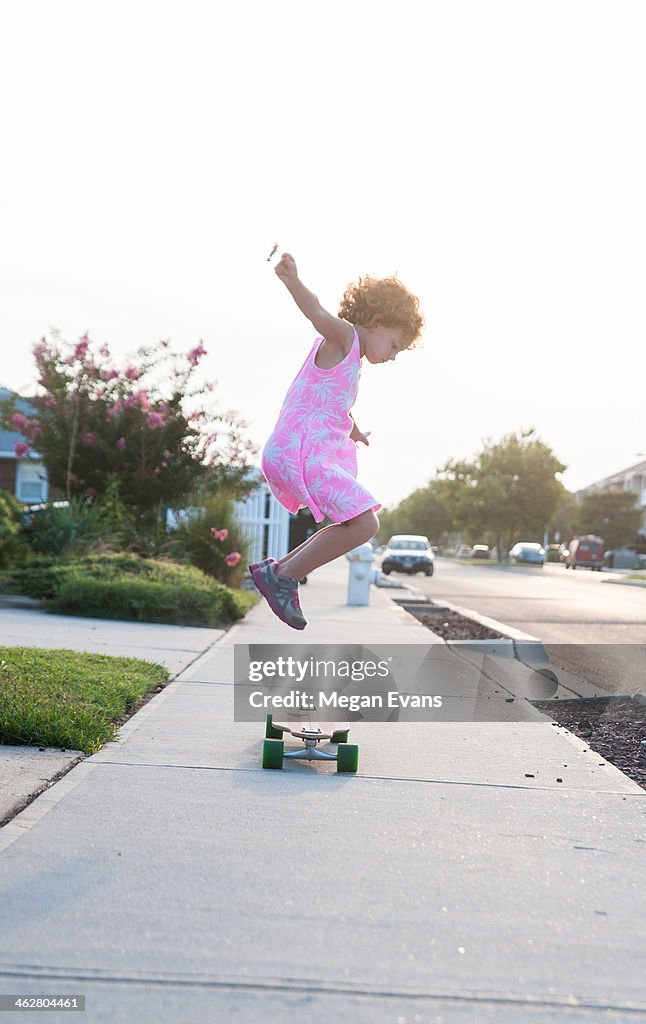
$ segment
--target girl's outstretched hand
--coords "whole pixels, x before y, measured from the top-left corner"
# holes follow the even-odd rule
[[[356,428],[351,435],[351,439],[358,443],[360,442],[369,447],[369,442],[368,438],[371,432],[371,431],[364,433]]]
[[[297,279],[297,270],[295,260],[289,253],[283,253],[280,260],[275,268],[275,272],[280,279],[285,283],[292,281]]]

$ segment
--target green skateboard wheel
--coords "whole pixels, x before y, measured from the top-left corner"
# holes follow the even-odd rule
[[[337,773],[356,773],[358,768],[358,754],[359,748],[356,744],[339,743],[337,754]]]
[[[265,737],[268,739],[278,739],[282,738],[282,731],[275,728],[272,723],[272,715],[268,714],[266,718],[266,728]]]
[[[263,750],[262,767],[268,769],[282,769],[283,765],[284,747],[284,741],[270,738],[265,740],[263,746]]]

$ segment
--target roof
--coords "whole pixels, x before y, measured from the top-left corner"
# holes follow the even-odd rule
[[[583,495],[588,491],[606,487],[610,485],[617,484],[622,485],[625,478],[637,475],[646,475],[646,461],[642,461],[616,473],[599,480],[587,486],[576,491],[576,495]]]

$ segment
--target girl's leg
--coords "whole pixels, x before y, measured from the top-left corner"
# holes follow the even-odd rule
[[[284,560],[276,571],[278,577],[286,577],[298,580],[319,567],[346,553],[375,535],[379,526],[378,518],[371,509],[344,523],[334,524],[319,531],[311,537],[298,549],[290,554],[289,560]]]
[[[326,527],[324,527],[311,535],[296,548],[290,551],[280,559],[276,560],[279,565],[284,565],[295,555],[307,546],[318,536],[336,524],[331,524]]]

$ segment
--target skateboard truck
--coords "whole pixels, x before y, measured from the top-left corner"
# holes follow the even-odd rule
[[[263,747],[263,768],[282,768],[285,759],[304,760],[337,761],[337,773],[356,773],[358,766],[358,746],[347,742],[348,730],[331,730],[326,732],[314,725],[290,726],[274,723],[271,715],[267,715],[266,726],[266,737]],[[303,747],[285,751],[282,736],[286,733],[302,741]],[[318,744],[325,739],[337,745],[337,753],[319,749]]]

